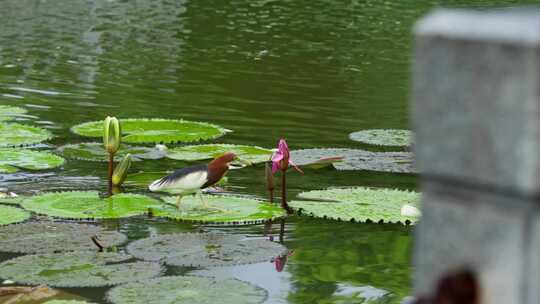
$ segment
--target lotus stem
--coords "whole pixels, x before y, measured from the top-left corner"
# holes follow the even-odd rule
[[[267,189],[269,193],[269,201],[272,203],[274,203],[274,192],[275,186],[274,177],[269,163],[267,162],[265,165],[265,172]]]
[[[287,201],[286,192],[287,192],[286,188],[286,170],[282,170],[281,179],[281,207],[285,209],[289,215],[290,214],[292,213],[292,211],[288,205]]]
[[[281,219],[280,224],[280,225],[279,242],[282,243],[284,242],[285,224],[285,219]]]
[[[109,154],[108,173],[108,191],[109,195],[112,195],[112,191],[113,185],[112,179],[114,166],[114,154],[110,153]]]

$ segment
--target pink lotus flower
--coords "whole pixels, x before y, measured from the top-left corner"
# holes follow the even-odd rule
[[[290,160],[290,156],[288,146],[284,139],[280,139],[278,146],[278,151],[273,154],[272,159],[272,174],[275,174],[279,169],[283,172],[287,171],[289,165],[293,166],[297,171],[303,174],[302,170]]]

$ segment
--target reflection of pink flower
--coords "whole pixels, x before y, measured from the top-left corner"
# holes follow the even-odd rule
[[[287,261],[287,257],[286,255],[284,256],[280,256],[276,257],[274,261],[276,270],[278,272],[282,272],[284,268]]]
[[[289,165],[293,166],[295,169],[301,173],[304,173],[290,160],[290,156],[288,146],[284,139],[280,139],[278,146],[278,151],[273,154],[272,159],[272,172],[274,175],[278,169],[284,172],[288,169]]]

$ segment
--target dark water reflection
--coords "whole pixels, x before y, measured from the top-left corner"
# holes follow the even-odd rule
[[[407,128],[409,69],[411,49],[410,29],[415,19],[435,6],[476,7],[506,6],[526,2],[497,0],[489,1],[390,1],[368,0],[337,1],[323,0],[182,1],[176,0],[86,0],[0,0],[0,104],[25,106],[29,111],[26,121],[52,130],[55,135],[50,147],[84,140],[69,132],[69,127],[83,121],[100,119],[111,114],[120,117],[159,117],[209,121],[233,130],[221,142],[273,147],[281,136],[287,137],[291,148],[330,147],[359,147],[347,138],[348,133],[364,128]],[[211,275],[232,275],[264,287],[271,293],[267,303],[362,303],[362,299],[395,304],[410,292],[410,265],[411,229],[393,225],[365,225],[339,224],[315,220],[293,219],[286,225],[285,242],[294,252],[282,272],[276,272],[272,263],[207,271]],[[76,189],[97,189],[104,186],[105,165],[71,160],[60,170],[42,174],[0,175],[0,186],[18,192]],[[300,191],[336,186],[363,185],[413,189],[417,186],[414,176],[321,170],[308,172],[303,176],[290,174],[290,198]],[[122,220],[112,225],[134,238],[170,232],[215,229],[153,220]],[[233,171],[229,174],[231,190],[247,194],[264,196],[264,169],[259,167]],[[133,170],[163,171],[185,164],[166,160],[135,163]],[[263,226],[224,229],[229,232],[263,236]],[[101,303],[104,290],[82,289],[75,291]],[[128,191],[142,191],[141,187],[127,187]]]

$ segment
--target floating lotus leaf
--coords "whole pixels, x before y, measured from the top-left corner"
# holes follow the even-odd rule
[[[0,121],[4,121],[13,120],[19,116],[28,112],[26,109],[20,107],[4,105],[0,105]]]
[[[108,161],[108,154],[101,143],[80,143],[78,144],[69,144],[58,148],[58,151],[67,158],[90,161],[97,161],[104,162]],[[115,155],[115,161],[121,161],[126,154],[130,153],[133,161],[138,161],[146,159],[159,159],[165,157],[165,152],[155,148],[145,147],[137,147],[126,145],[121,145],[119,150]]]
[[[162,274],[162,269],[159,264],[151,262],[125,262],[133,257],[109,252],[98,253],[90,252],[71,252],[69,253],[53,253],[22,256],[0,263],[0,277],[14,281],[18,283],[34,285],[41,284],[58,287],[93,287],[108,286],[152,278]]]
[[[266,203],[253,199],[227,195],[203,195],[203,199],[212,207],[207,209],[203,208],[200,199],[195,196],[187,196],[183,198],[180,210],[174,205],[176,201],[176,197],[169,197],[163,198],[168,204],[161,205],[159,208],[152,209],[154,215],[156,216],[172,218],[178,220],[200,222],[225,225],[236,225],[261,223],[266,221],[284,216],[284,210],[277,205]]]
[[[64,159],[48,152],[42,151],[37,151],[25,149],[7,148],[0,148],[0,173],[13,173],[19,171],[20,168],[31,170],[45,170],[55,168],[60,166],[64,163]]]
[[[227,152],[232,152],[239,156],[243,160],[249,161],[253,163],[267,162],[272,154],[271,150],[255,146],[223,144],[206,144],[204,145],[196,145],[186,146],[169,149],[167,152],[167,157],[172,159],[188,161],[211,159],[215,158],[224,154]]]
[[[375,222],[386,222],[397,223],[416,222],[420,217],[408,216],[402,215],[401,210],[402,206],[407,205],[413,206],[419,209],[420,198],[420,194],[416,192],[411,191],[377,188],[356,187],[358,188],[346,188],[338,189],[318,190],[300,193],[298,199],[289,203],[290,207],[301,212],[312,216],[347,221],[353,220],[359,222],[364,222],[368,220]]]
[[[0,193],[0,204],[6,204],[17,205],[26,197],[22,196],[11,196],[10,194],[6,193]]]
[[[406,173],[413,173],[417,172],[413,164],[413,154],[409,152],[373,152],[357,149],[336,149],[332,148],[328,149],[321,148],[319,149],[313,149],[295,150],[290,152],[291,158],[297,165],[302,166],[311,165],[326,159],[335,159],[340,161],[331,162],[337,170],[365,170],[383,172]]]
[[[170,276],[158,278],[145,282],[139,282],[131,283],[116,287],[109,291],[108,296],[108,300],[115,304],[213,304],[217,303],[226,304],[253,304],[262,303],[266,300],[267,292],[263,289],[254,285],[234,279],[220,280],[219,281],[209,278],[189,276]]]
[[[8,123],[0,122],[0,147],[10,147],[28,145],[36,144],[42,142],[51,138],[53,133],[45,129],[33,126],[16,123]]]
[[[386,146],[410,146],[412,142],[413,134],[410,130],[392,129],[368,129],[355,132],[349,134],[349,138],[352,140],[361,142],[373,145]]]
[[[127,238],[124,234],[114,231],[108,231],[100,227],[93,225],[71,223],[49,222],[33,222],[21,224],[0,227],[0,251],[5,252],[30,253],[46,253],[89,250],[97,251],[97,247],[93,243],[91,239],[93,236],[97,236],[101,244],[105,247],[109,247],[121,244],[125,242]]]
[[[7,206],[0,206],[0,226],[5,225],[7,225],[24,221],[30,218],[30,214],[26,211],[19,208]]]
[[[235,265],[266,262],[288,250],[283,245],[263,239],[250,239],[240,235],[209,234],[201,233],[183,233],[181,234],[170,234],[138,240],[128,245],[127,249],[129,253],[138,258],[150,261],[162,261],[169,265],[205,267]]]
[[[161,119],[120,119],[123,136],[122,141],[128,143],[166,143],[189,142],[214,139],[225,134],[226,130],[219,126],[207,123],[181,120]],[[101,121],[83,123],[72,127],[71,130],[75,133],[83,136],[92,137],[101,137],[103,134],[103,122]]]
[[[160,206],[160,202],[144,195],[132,194],[117,194],[107,198],[100,198],[97,191],[75,191],[71,192],[51,192],[27,198],[21,204],[25,209],[30,210],[39,214],[44,214],[54,217],[76,219],[90,219],[113,218],[128,217],[147,213],[149,208],[156,208]]]
[[[72,300],[51,300],[43,303],[44,304],[92,304],[92,303],[84,301]]]

